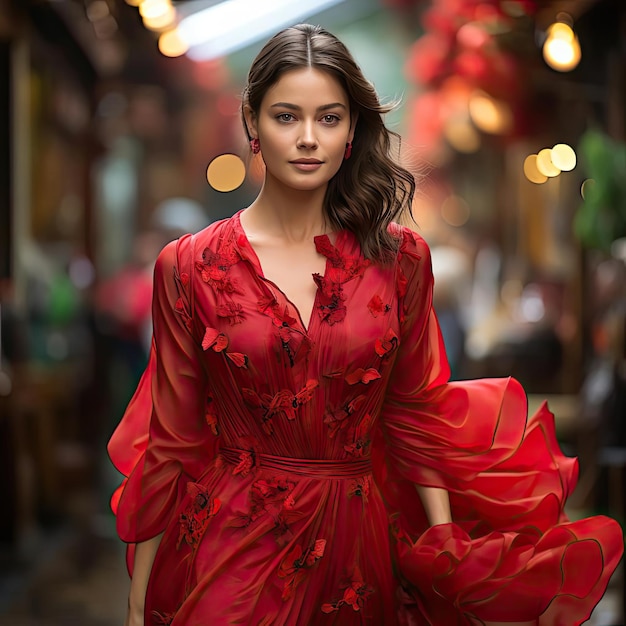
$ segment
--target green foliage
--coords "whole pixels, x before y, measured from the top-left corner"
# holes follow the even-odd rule
[[[593,181],[584,186],[584,201],[578,210],[574,220],[574,232],[584,247],[609,251],[612,242],[621,237],[626,236],[626,144],[613,140],[605,134],[597,131],[588,131],[582,138],[578,149],[587,177]]]

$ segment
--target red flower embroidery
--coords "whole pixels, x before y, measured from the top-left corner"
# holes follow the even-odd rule
[[[292,493],[296,483],[283,478],[274,477],[265,479],[259,479],[252,484],[249,492],[250,510],[246,513],[240,512],[235,521],[228,524],[233,527],[245,527],[267,513],[275,517],[275,537],[279,545],[285,545],[293,538],[288,525],[303,516],[302,512],[295,510],[295,500]]]
[[[391,309],[391,305],[387,304],[384,304],[380,296],[376,295],[372,297],[367,306],[369,310],[373,317],[377,317],[381,314],[387,314]]]
[[[370,265],[370,261],[360,257],[351,257],[345,256],[332,244],[327,236],[322,236],[315,239],[316,250],[327,258],[329,266],[326,273],[329,279],[334,282],[343,283],[363,274],[364,269]]]
[[[281,562],[278,572],[278,577],[286,579],[282,595],[283,600],[289,599],[298,585],[305,575],[305,570],[314,566],[323,556],[326,544],[326,540],[318,538],[310,548],[303,552],[302,548],[299,544],[294,546]]]
[[[341,283],[332,281],[318,274],[314,274],[313,277],[318,287],[317,309],[321,319],[331,325],[344,320],[346,314],[345,297]]]
[[[179,519],[180,523],[180,532],[176,547],[179,548],[184,541],[194,549],[197,547],[202,537],[211,518],[215,516],[221,507],[221,503],[219,499],[211,497],[207,489],[202,485],[197,483],[189,482],[187,485],[187,493],[191,500],[186,508],[181,514]]]
[[[381,374],[377,370],[373,368],[369,368],[366,370],[363,368],[357,368],[352,372],[345,377],[346,382],[350,385],[359,384],[357,383],[368,384],[374,380],[381,378]]]
[[[232,474],[237,475],[241,474],[242,477],[246,477],[250,472],[254,465],[254,458],[252,453],[248,451],[242,451],[239,456],[240,460],[238,464],[233,468]]]
[[[343,449],[350,455],[357,457],[362,457],[370,444],[370,432],[372,421],[372,417],[367,413],[357,425],[350,428],[347,434],[347,442]]]
[[[311,342],[300,330],[297,326],[297,320],[289,312],[288,306],[281,307],[278,303],[275,297],[271,294],[267,294],[259,300],[257,305],[260,312],[270,317],[277,334],[282,344],[282,347],[288,357],[292,367],[309,352],[311,346]]]
[[[172,622],[175,616],[175,613],[167,613],[154,610],[151,613],[152,623],[157,626],[169,626]]]
[[[345,428],[348,424],[347,417],[360,407],[365,400],[365,395],[359,395],[350,402],[345,404],[340,408],[332,412],[327,412],[325,415],[324,422],[329,426],[329,437],[332,438],[341,430]]]
[[[232,302],[226,302],[226,303],[219,305],[216,310],[217,316],[228,319],[230,325],[235,325],[243,322],[245,318],[245,315],[241,304]]]
[[[205,248],[202,254],[202,261],[196,262],[196,269],[200,271],[202,280],[212,286],[215,290],[226,294],[243,293],[236,281],[229,277],[229,271],[231,266],[242,260],[232,243],[233,242],[229,241],[222,244],[218,252],[214,251],[209,248]]]
[[[322,612],[329,613],[339,610],[342,605],[349,605],[354,611],[358,611],[363,608],[365,601],[374,591],[373,587],[365,583],[359,567],[355,566],[350,577],[339,586],[344,589],[343,596],[340,600],[322,605]]]
[[[363,498],[365,502],[370,492],[371,482],[371,477],[368,475],[364,475],[364,476],[351,480],[348,485],[348,497],[358,496]]]
[[[238,367],[243,368],[247,368],[248,362],[248,358],[246,354],[239,353],[225,352],[226,356]]]
[[[399,344],[399,340],[396,334],[393,329],[389,328],[385,334],[384,338],[376,340],[375,347],[375,351],[378,356],[383,357],[387,356],[397,348]]]
[[[216,352],[222,352],[228,345],[228,338],[224,334],[213,328],[207,327],[202,342],[202,347],[205,351],[211,348]]]
[[[273,396],[266,394],[258,395],[254,390],[246,388],[242,389],[242,394],[246,403],[260,412],[263,428],[267,434],[273,434],[273,428],[272,421],[273,417],[283,414],[288,420],[294,420],[297,416],[297,409],[311,399],[314,391],[319,384],[317,380],[308,380],[304,387],[295,394],[289,390],[282,390],[278,392]]]

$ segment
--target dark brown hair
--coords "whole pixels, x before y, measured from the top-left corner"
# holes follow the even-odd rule
[[[312,67],[329,73],[339,80],[349,98],[351,116],[358,116],[354,135],[352,157],[344,161],[339,170],[329,183],[324,202],[324,209],[329,222],[334,228],[351,230],[358,239],[365,257],[384,263],[392,260],[397,249],[397,238],[387,230],[390,223],[399,220],[405,211],[409,211],[415,190],[415,178],[409,171],[398,164],[391,155],[393,139],[399,139],[398,135],[385,127],[382,117],[394,107],[381,103],[373,86],[366,78],[345,45],[333,35],[318,26],[303,24],[281,30],[267,42],[252,64],[243,93],[242,108],[248,105],[257,114],[264,96],[285,72],[302,68]]]

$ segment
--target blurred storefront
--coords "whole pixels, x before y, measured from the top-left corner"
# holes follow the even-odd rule
[[[118,421],[144,363],[149,331],[150,272],[156,253],[167,240],[245,207],[259,184],[259,172],[250,166],[239,114],[239,94],[246,69],[264,37],[254,39],[218,58],[201,58],[159,50],[163,28],[148,28],[135,0],[0,0],[0,499],[0,571],[34,559],[45,537],[72,522],[89,534],[94,519],[107,522],[106,500],[115,481],[104,455],[104,443]],[[558,418],[559,434],[583,458],[580,507],[608,508],[623,519],[626,430],[626,4],[621,0],[343,0],[310,17],[344,39],[384,98],[403,100],[389,122],[403,137],[403,156],[422,181],[414,207],[415,224],[433,247],[437,305],[455,377],[516,375],[530,392],[531,405],[547,395]],[[249,171],[242,185],[225,193],[207,182],[207,165],[223,153],[241,156]],[[173,2],[180,18],[201,5],[218,5],[218,1]],[[546,45],[553,38],[566,56],[551,58]],[[617,455],[604,463],[600,456],[609,441]]]

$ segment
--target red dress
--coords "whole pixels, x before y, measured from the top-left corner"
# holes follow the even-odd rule
[[[265,279],[237,215],[168,245],[159,256],[155,271],[153,348],[149,366],[108,448],[114,464],[127,478],[114,498],[119,536],[130,545],[164,532],[147,590],[145,623],[179,626],[266,625],[475,625],[483,620],[522,621],[538,617],[540,626],[571,626],[585,621],[600,598],[623,552],[623,532],[617,522],[601,516],[571,523],[562,512],[576,481],[577,462],[561,454],[555,437],[554,420],[545,405],[528,420],[525,391],[512,378],[448,383],[449,370],[431,301],[433,284],[429,248],[417,234],[396,226],[401,242],[397,263],[384,268],[363,258],[355,236],[340,230],[333,245],[326,235],[315,237],[316,250],[327,258],[325,275],[313,275],[318,291],[308,328],[278,286]],[[429,528],[414,483],[447,488],[455,522]]]

